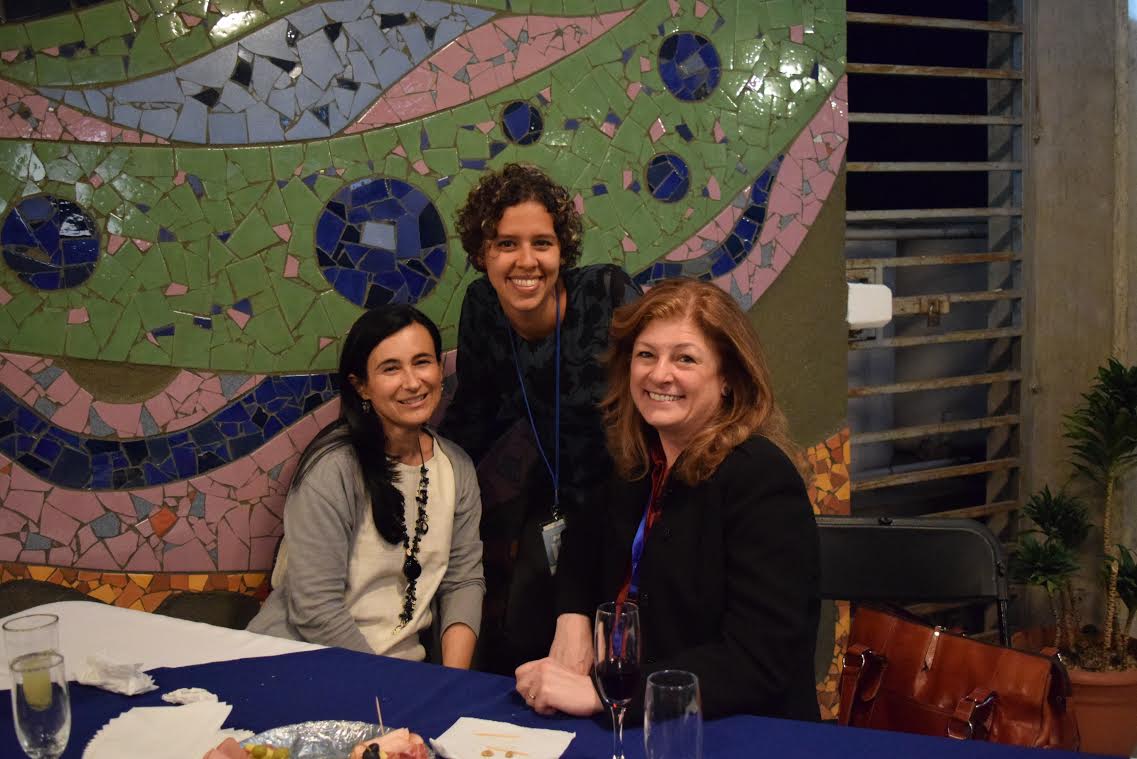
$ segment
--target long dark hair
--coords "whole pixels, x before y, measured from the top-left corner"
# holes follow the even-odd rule
[[[319,460],[328,453],[346,445],[352,446],[362,472],[364,484],[371,503],[373,518],[379,533],[389,543],[401,543],[405,535],[405,504],[402,494],[395,484],[399,476],[394,462],[385,455],[386,437],[381,420],[370,412],[364,412],[361,398],[351,380],[353,376],[364,383],[368,376],[367,360],[376,346],[390,336],[413,324],[421,324],[431,335],[436,359],[441,362],[442,342],[438,328],[429,318],[412,306],[404,304],[388,304],[366,311],[352,326],[343,344],[338,373],[339,390],[341,405],[339,418],[324,427],[307,447],[301,457],[290,488],[295,489]]]

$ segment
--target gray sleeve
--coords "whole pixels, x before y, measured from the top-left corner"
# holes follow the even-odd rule
[[[475,469],[470,459],[461,448],[447,441],[444,447],[454,470],[456,502],[449,562],[439,588],[440,628],[443,633],[451,624],[460,623],[468,625],[477,636],[480,630],[485,584],[482,565],[483,546],[480,538],[481,500]]]
[[[305,641],[372,653],[372,649],[360,631],[345,604],[348,565],[354,534],[357,484],[355,460],[348,450],[340,449],[328,453],[309,471],[301,484],[290,492],[286,502],[284,520],[289,557],[285,572],[288,621]]]

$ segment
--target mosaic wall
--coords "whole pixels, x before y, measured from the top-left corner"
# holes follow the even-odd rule
[[[428,0],[107,0],[70,13],[0,27],[0,581],[24,576],[64,584],[116,604],[150,610],[174,589],[255,591],[271,562],[287,486],[302,448],[337,411],[333,371],[342,335],[364,307],[390,302],[413,302],[437,321],[451,350],[463,292],[478,274],[467,267],[453,227],[455,212],[482,171],[514,160],[538,164],[571,189],[585,220],[584,263],[616,262],[644,285],[679,274],[711,280],[752,310],[798,253],[839,177],[847,138],[843,0],[471,0],[463,4]],[[848,511],[848,432],[840,432],[809,450],[817,474],[810,495],[823,513]],[[795,309],[833,308],[799,285]],[[773,334],[762,335],[768,351],[802,350]],[[840,270],[840,250],[827,250],[827,267]],[[841,431],[843,417],[816,427]]]

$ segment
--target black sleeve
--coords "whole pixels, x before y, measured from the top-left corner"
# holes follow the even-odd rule
[[[487,297],[497,297],[484,280],[477,280],[468,287],[462,306],[459,324],[456,363],[457,390],[438,429],[441,435],[457,443],[477,465],[504,431],[498,413],[502,401],[496,394],[490,371],[492,359],[488,344],[492,322],[490,311],[485,302]]]
[[[603,548],[606,520],[605,505],[609,503],[611,483],[603,483],[582,500],[580,507],[570,515],[563,535],[556,576],[557,594],[555,610],[557,616],[566,613],[578,613],[592,618],[602,591],[603,579],[601,553]]]
[[[652,664],[651,671],[678,669],[694,672],[699,677],[705,717],[710,719],[737,713],[783,714],[793,678],[802,676],[804,642],[815,640],[819,566],[817,528],[803,482],[792,464],[773,444],[763,440],[762,455],[737,457],[721,474],[725,479],[723,490],[726,602],[721,638]],[[642,719],[642,694],[628,715],[631,720]]]

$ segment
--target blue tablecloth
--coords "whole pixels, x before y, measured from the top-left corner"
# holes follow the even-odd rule
[[[72,683],[73,728],[65,757],[79,758],[88,741],[107,721],[133,706],[163,705],[159,694],[181,687],[205,687],[234,707],[226,726],[257,731],[280,725],[320,719],[374,720],[374,697],[380,696],[386,725],[406,726],[426,737],[440,736],[459,716],[473,716],[529,726],[575,731],[576,736],[565,758],[611,757],[611,733],[599,719],[543,718],[533,713],[513,691],[513,679],[493,675],[449,669],[330,648],[323,650],[151,671],[160,689],[141,696],[125,697]],[[890,759],[894,757],[994,759],[1068,759],[1079,755],[1028,749],[754,717],[734,717],[705,724],[704,755],[707,759],[722,757],[766,757],[782,759]],[[14,732],[10,708],[3,708],[0,729],[0,758],[22,757]],[[624,732],[629,759],[643,757],[642,728],[632,725]]]

